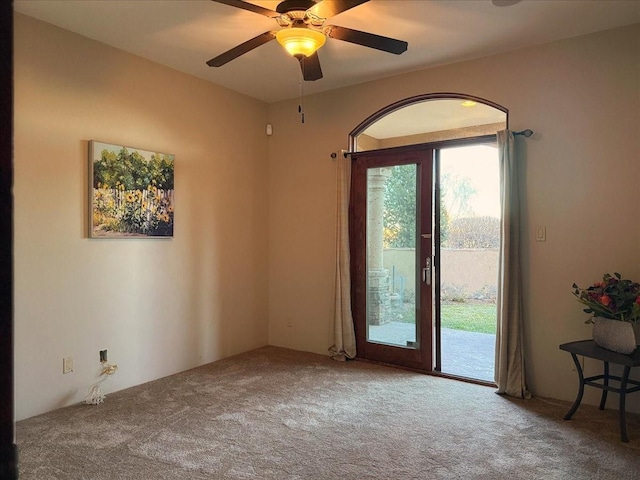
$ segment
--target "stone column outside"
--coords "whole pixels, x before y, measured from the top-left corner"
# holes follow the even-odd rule
[[[383,224],[384,196],[386,189],[386,183],[391,174],[390,168],[377,168],[368,170],[367,249],[368,283],[368,293],[367,297],[368,307],[368,325],[380,325],[390,322],[390,309],[389,271],[383,267]]]

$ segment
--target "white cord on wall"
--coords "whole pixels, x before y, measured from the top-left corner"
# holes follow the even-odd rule
[[[113,376],[117,372],[118,368],[117,364],[110,364],[106,362],[100,362],[102,366],[100,376],[103,377],[90,388],[87,396],[84,401],[85,404],[96,405],[103,403],[106,397],[103,393],[100,384],[108,379]]]

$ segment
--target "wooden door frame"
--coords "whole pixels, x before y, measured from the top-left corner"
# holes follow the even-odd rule
[[[0,143],[0,234],[3,239],[0,249],[0,392],[0,478],[7,479],[17,478],[17,449],[15,441],[14,413],[13,330],[13,152],[13,9],[12,2],[3,2],[0,8],[0,57],[4,59],[0,72],[0,129],[2,133]]]

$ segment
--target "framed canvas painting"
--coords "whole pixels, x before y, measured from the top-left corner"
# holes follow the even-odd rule
[[[91,238],[165,238],[173,236],[174,222],[174,155],[154,152],[91,140],[89,144],[89,163],[90,217],[89,222]]]

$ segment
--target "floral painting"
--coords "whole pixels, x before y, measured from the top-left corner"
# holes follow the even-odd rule
[[[172,237],[174,226],[174,155],[93,141],[89,142],[90,178],[90,238],[163,237]]]

